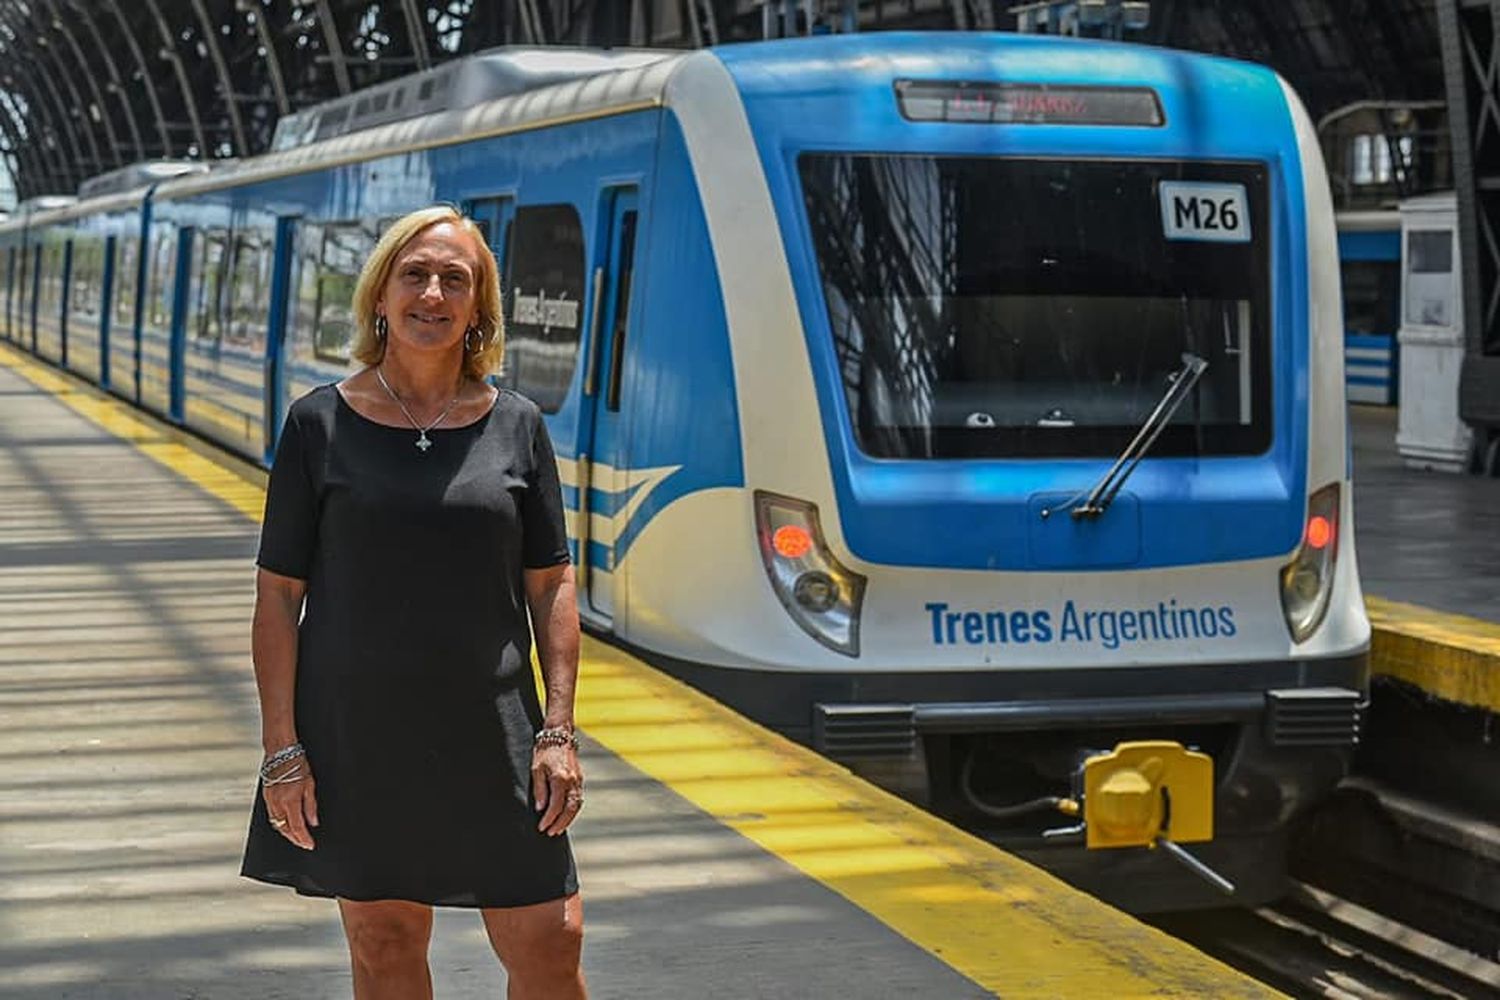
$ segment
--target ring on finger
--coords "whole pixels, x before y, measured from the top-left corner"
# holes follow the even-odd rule
[[[288,821],[284,818],[272,817],[270,819],[270,823],[275,829],[280,830],[285,829],[288,825]]]

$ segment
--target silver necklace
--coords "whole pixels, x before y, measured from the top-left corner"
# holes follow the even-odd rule
[[[424,453],[432,446],[432,442],[427,436],[427,431],[432,429],[442,422],[457,404],[461,394],[462,380],[459,384],[459,389],[451,401],[438,416],[424,427],[413,416],[401,398],[388,383],[383,374],[381,366],[377,366],[376,371],[377,378],[384,389],[401,410],[413,427],[419,431],[419,436],[415,444],[418,449]]]

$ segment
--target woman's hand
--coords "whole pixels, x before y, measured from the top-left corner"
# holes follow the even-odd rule
[[[570,745],[544,745],[534,748],[531,771],[534,800],[538,811],[543,813],[537,829],[549,836],[561,835],[578,815],[583,803],[583,778],[576,750]]]
[[[274,771],[271,776],[262,782],[262,791],[271,825],[285,838],[305,850],[312,850],[315,845],[310,829],[318,826],[318,819],[315,784],[310,763],[304,753],[293,758]]]

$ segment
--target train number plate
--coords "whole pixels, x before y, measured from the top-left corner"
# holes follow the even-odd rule
[[[1241,184],[1162,181],[1159,188],[1160,204],[1164,235],[1168,240],[1181,240],[1244,243],[1252,240],[1245,187]]]

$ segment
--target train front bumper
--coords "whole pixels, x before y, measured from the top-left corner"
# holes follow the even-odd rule
[[[942,807],[942,761],[927,760],[933,747],[959,747],[962,754],[997,753],[1018,759],[1034,752],[1051,754],[1059,785],[1046,793],[1065,797],[1072,793],[1054,760],[1060,754],[1075,754],[1078,762],[1126,740],[1170,740],[1213,757],[1215,836],[1262,834],[1283,829],[1296,815],[1323,798],[1346,773],[1358,741],[1367,688],[1367,656],[1363,653],[1315,663],[1268,664],[1259,687],[1243,683],[1253,672],[1248,664],[1226,671],[1206,666],[1193,670],[1190,682],[1148,694],[1130,690],[1129,678],[1089,670],[1092,686],[1078,685],[1071,690],[993,690],[998,697],[896,701],[823,700],[814,704],[807,741],[817,750],[879,781],[902,770],[928,772],[933,805]],[[1231,682],[1211,689],[1216,680]]]

